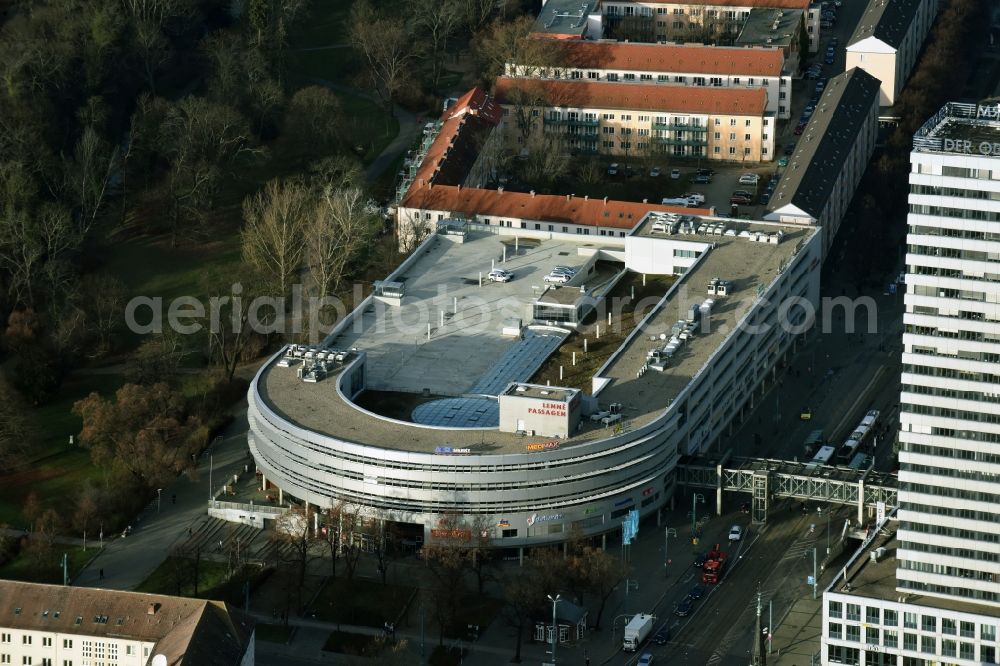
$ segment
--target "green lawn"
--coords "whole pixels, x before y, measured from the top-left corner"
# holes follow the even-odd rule
[[[338,578],[328,582],[317,597],[312,607],[318,618],[326,621],[380,627],[387,621],[395,621],[404,608],[412,593],[414,588],[408,586],[384,585],[378,582]]]
[[[58,544],[54,546],[52,557],[53,561],[50,566],[39,567],[35,555],[27,553],[22,553],[0,568],[0,578],[13,580],[42,583],[57,584],[63,584],[63,574],[61,565],[63,553],[68,555],[67,569],[71,579],[77,575],[88,561],[97,554],[96,543],[85,551],[81,547],[65,546]]]
[[[166,314],[167,300],[184,295],[203,296],[204,273],[207,268],[235,267],[240,261],[239,234],[232,232],[219,239],[193,245],[184,242],[180,247],[172,247],[169,236],[144,236],[121,241],[115,243],[115,252],[109,259],[106,269],[123,281],[130,296],[160,297],[164,299],[164,318]],[[229,285],[219,285],[219,294],[229,294]],[[139,312],[137,318],[146,314]]]
[[[186,596],[194,596],[194,588],[192,578],[194,564],[192,560],[176,557],[168,557],[134,590],[140,592]],[[227,579],[229,568],[227,563],[202,559],[199,565],[199,576],[198,596],[202,598],[212,597],[211,592],[221,586]]]
[[[93,392],[109,397],[121,384],[121,378],[114,375],[87,375],[65,381],[55,400],[41,407],[30,409],[29,414],[38,438],[37,447],[28,464],[20,470],[0,476],[0,522],[16,527],[27,526],[27,521],[21,513],[25,498],[31,491],[36,494],[43,509],[52,508],[66,516],[67,505],[86,481],[100,479],[103,472],[92,464],[89,452],[81,447],[69,445],[69,435],[76,436],[81,426],[81,420],[71,412],[74,403]]]

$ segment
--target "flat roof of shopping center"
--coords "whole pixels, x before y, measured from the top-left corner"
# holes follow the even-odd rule
[[[361,321],[327,343],[331,349],[357,349],[367,353],[367,389],[448,396],[502,393],[510,382],[527,382],[564,337],[563,331],[541,329],[533,347],[500,332],[513,318],[529,325],[533,300],[546,288],[542,278],[557,265],[580,267],[602,246],[621,254],[623,245],[599,238],[518,239],[516,251],[514,237],[472,231],[466,243],[454,243],[442,238],[394,280],[406,285],[402,307],[378,304],[356,314]],[[656,417],[695,375],[755,301],[758,286],[768,286],[804,239],[817,231],[811,227],[715,220],[744,230],[784,231],[784,242],[774,245],[736,237],[697,235],[675,236],[671,239],[715,244],[715,248],[674,285],[694,285],[673,291],[645,331],[635,336],[602,375],[612,380],[599,396],[601,403],[618,402],[625,404],[624,416],[638,425]],[[295,368],[279,367],[273,361],[262,371],[258,389],[265,403],[282,417],[309,430],[365,445],[430,453],[442,445],[469,448],[472,453],[523,453],[533,439],[492,429],[431,429],[375,416],[339,399],[335,375],[315,384],[300,381]],[[689,342],[666,371],[634,376],[653,346],[648,335],[668,332],[690,303],[704,301],[707,282],[715,276],[732,281],[732,293],[718,301],[711,317],[712,327]],[[563,445],[604,439],[611,431],[584,418],[582,428]],[[509,283],[489,283],[485,278],[493,263],[515,273]],[[580,274],[560,290],[577,295],[584,276]],[[650,235],[648,219],[636,230],[639,235]],[[513,348],[524,348],[525,354],[510,356]],[[506,246],[507,263],[501,264]],[[452,313],[457,298],[458,314]]]
[[[637,231],[638,235],[711,243],[716,246],[677,283],[665,303],[650,320],[645,329],[634,337],[602,375],[614,381],[598,395],[602,402],[621,402],[625,418],[638,417],[637,426],[651,419],[682,391],[718,348],[757,299],[757,288],[768,286],[792,256],[801,242],[817,231],[815,227],[801,227],[713,218],[693,218],[701,224],[723,225],[737,231],[776,233],[781,230],[785,237],[778,245],[752,241],[738,236],[696,234],[667,236],[652,232],[652,220],[646,219]],[[645,363],[648,351],[664,346],[659,334],[670,336],[671,327],[679,320],[686,319],[688,308],[707,299],[707,284],[715,277],[731,281],[730,294],[725,297],[716,297],[708,332],[700,331],[684,345],[664,371],[649,371],[637,379],[636,374]]]

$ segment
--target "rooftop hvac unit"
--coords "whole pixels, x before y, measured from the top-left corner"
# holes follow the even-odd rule
[[[879,547],[870,552],[870,561],[876,563],[880,561],[885,558],[886,552],[886,547]]]

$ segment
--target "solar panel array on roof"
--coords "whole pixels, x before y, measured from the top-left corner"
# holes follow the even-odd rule
[[[471,394],[498,396],[510,383],[527,381],[549,356],[565,339],[566,334],[548,333],[540,334],[528,329],[524,338],[514,344],[479,380],[468,392]]]

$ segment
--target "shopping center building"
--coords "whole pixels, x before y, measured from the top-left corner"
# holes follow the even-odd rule
[[[653,212],[642,216],[625,236],[598,237],[488,225],[472,220],[443,220],[413,254],[315,348],[289,347],[268,360],[249,388],[249,447],[268,485],[320,509],[342,502],[363,506],[372,516],[423,527],[425,536],[446,517],[458,515],[468,525],[486,525],[495,545],[519,547],[562,540],[572,528],[590,536],[616,532],[629,511],[653,514],[673,498],[678,457],[712,450],[721,434],[753,404],[758,388],[797,340],[819,295],[820,236],[815,228]],[[552,285],[543,278],[559,265],[576,271],[567,284]],[[514,273],[511,282],[490,282],[484,278],[496,266]],[[644,296],[637,326],[627,314],[637,293]],[[708,293],[713,277],[728,281],[727,290]],[[578,373],[572,360],[596,369]]]

